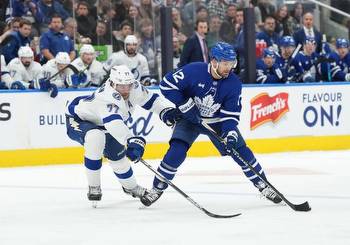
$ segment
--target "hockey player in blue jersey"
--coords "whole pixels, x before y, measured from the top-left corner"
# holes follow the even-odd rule
[[[193,143],[200,134],[207,134],[212,142],[222,155],[228,155],[233,148],[265,178],[264,171],[252,152],[247,146],[237,127],[239,122],[241,109],[241,95],[242,83],[238,76],[231,71],[237,64],[236,53],[231,45],[220,41],[211,48],[211,59],[210,64],[199,62],[191,63],[174,72],[166,74],[160,84],[160,88],[163,95],[169,100],[174,103],[180,114],[181,119],[177,121],[174,127],[172,136],[169,142],[170,146],[159,166],[157,170],[164,177],[169,180],[173,179],[178,169],[185,159],[187,152]],[[233,158],[241,167],[245,175],[264,196],[275,203],[281,202],[281,198],[270,188],[265,185],[245,164],[235,157]],[[168,185],[155,177],[153,183],[153,187],[148,193],[141,197],[141,201],[145,206],[149,206],[159,198]],[[202,120],[212,127],[217,133],[225,138],[226,144],[224,145],[213,138],[201,124]]]
[[[347,40],[343,38],[338,38],[336,41],[336,52],[331,52],[329,58],[331,61],[330,66],[331,76],[333,81],[350,81],[350,61],[349,44],[348,40]]]
[[[280,68],[275,62],[276,56],[275,51],[271,48],[264,48],[262,58],[257,60],[256,65],[256,79],[257,83],[264,83],[268,84],[273,83],[284,83],[283,76],[283,74]]]
[[[100,201],[102,194],[100,184],[100,170],[102,166],[102,157],[104,156],[108,161],[125,192],[135,197],[140,197],[148,191],[137,184],[129,159],[135,163],[142,157],[146,142],[143,137],[133,135],[125,123],[131,115],[136,105],[142,106],[143,108],[161,115],[161,119],[166,123],[169,123],[168,116],[175,110],[168,101],[156,94],[150,92],[137,81],[135,81],[134,77],[129,68],[124,65],[120,65],[112,68],[108,79],[105,84],[98,89],[90,96],[80,96],[74,99],[67,105],[66,116],[67,133],[70,138],[84,146],[84,160],[89,188],[88,197],[89,201]]]
[[[285,82],[296,82],[303,72],[303,70],[297,56],[296,56],[293,60],[292,55],[296,47],[295,41],[293,37],[289,36],[285,36],[281,38],[280,43],[281,55],[276,57],[276,62],[279,66],[281,69],[283,73],[285,78]]]
[[[303,72],[297,80],[301,82],[315,82],[316,80],[316,66],[320,55],[316,52],[316,42],[314,38],[312,37],[306,37],[306,38],[303,44],[303,50],[299,52],[296,58],[297,58],[300,63],[303,70]]]

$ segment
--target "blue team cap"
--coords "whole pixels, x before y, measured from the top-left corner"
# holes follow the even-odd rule
[[[339,38],[337,39],[336,40],[336,48],[347,48],[349,47],[349,43],[348,40],[347,40],[344,38]]]
[[[316,45],[316,41],[314,37],[307,36],[304,42],[304,44],[310,43]]]
[[[263,56],[264,58],[267,57],[275,58],[275,53],[273,49],[269,48],[264,48],[263,51]]]
[[[283,47],[289,47],[291,46],[295,47],[296,45],[294,38],[291,36],[283,36],[280,41],[280,46]]]
[[[236,53],[232,45],[229,44],[225,42],[217,42],[211,49],[211,53],[210,55],[211,59],[214,59],[218,61],[236,61],[237,57]]]

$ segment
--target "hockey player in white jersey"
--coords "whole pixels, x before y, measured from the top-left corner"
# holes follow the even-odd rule
[[[155,79],[151,79],[147,60],[145,56],[137,52],[138,48],[138,41],[135,35],[128,35],[124,41],[124,49],[112,54],[109,58],[104,64],[104,68],[108,73],[112,67],[116,65],[120,65],[125,64],[132,72],[136,80],[141,82],[142,84],[147,86],[152,84],[156,82]]]
[[[1,59],[0,62],[0,89],[7,89],[11,86],[12,82],[12,79],[9,73],[8,67],[7,67],[5,59],[3,55],[1,55],[0,58]]]
[[[64,52],[60,52],[56,54],[55,58],[48,61],[42,68],[42,72],[38,80],[38,83],[35,84],[35,88],[39,88],[40,90],[49,92],[50,97],[55,98],[58,94],[58,88],[68,88],[67,80],[68,74],[68,69],[65,69],[70,62],[70,58],[68,53]]]
[[[103,79],[106,74],[105,69],[104,71],[103,66],[98,60],[97,62],[96,57],[95,50],[92,45],[88,44],[83,44],[79,51],[80,57],[76,58],[71,64],[76,67],[79,72],[77,75],[74,71],[70,70],[67,80],[69,87],[81,88],[82,87],[91,87],[89,86],[97,87],[101,85],[103,81]]]
[[[102,164],[102,157],[105,156],[126,193],[139,198],[148,192],[146,189],[138,185],[134,176],[129,159],[133,162],[139,161],[143,155],[146,142],[143,137],[133,135],[125,123],[131,115],[136,105],[140,106],[147,110],[154,112],[160,115],[161,120],[168,125],[174,123],[173,116],[176,110],[170,106],[169,102],[158,95],[150,92],[145,87],[135,80],[129,68],[124,65],[112,67],[108,80],[90,96],[80,96],[71,101],[67,106],[66,119],[67,133],[70,138],[84,146],[84,160],[89,188],[88,197],[90,201],[100,201],[102,194],[100,184],[100,171]]]
[[[13,89],[17,89],[24,90],[29,88],[33,90],[35,81],[37,80],[41,73],[42,69],[41,65],[38,62],[34,61],[34,54],[32,50],[29,46],[21,46],[18,52],[18,58],[12,59],[8,65],[8,68],[13,81],[10,88]]]

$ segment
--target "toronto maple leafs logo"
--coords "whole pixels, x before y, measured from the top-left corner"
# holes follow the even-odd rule
[[[217,103],[214,103],[214,98],[213,96],[209,94],[202,98],[202,99],[196,96],[194,99],[195,103],[199,109],[201,116],[208,117],[213,117],[215,112],[220,108],[221,104]]]

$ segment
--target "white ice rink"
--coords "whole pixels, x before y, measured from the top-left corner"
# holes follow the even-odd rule
[[[311,213],[295,212],[287,206],[275,205],[266,200],[260,198],[256,190],[243,175],[237,165],[228,158],[189,158],[181,167],[174,183],[205,208],[214,213],[227,214],[242,212],[241,216],[229,219],[216,219],[207,216],[171,188],[151,207],[142,210],[140,202],[124,194],[110,167],[105,163],[102,169],[102,183],[103,199],[96,210],[92,208],[86,197],[87,189],[83,165],[70,165],[0,169],[0,245],[130,245],[211,244],[217,245],[228,244],[237,244],[271,245],[275,244],[312,245],[346,245],[350,244],[350,151],[335,151],[333,152],[316,152],[265,154],[258,157],[271,183],[293,203],[309,202],[312,208]],[[139,183],[150,187],[154,175],[140,163],[133,167]],[[154,166],[158,166],[158,161],[147,161]]]

